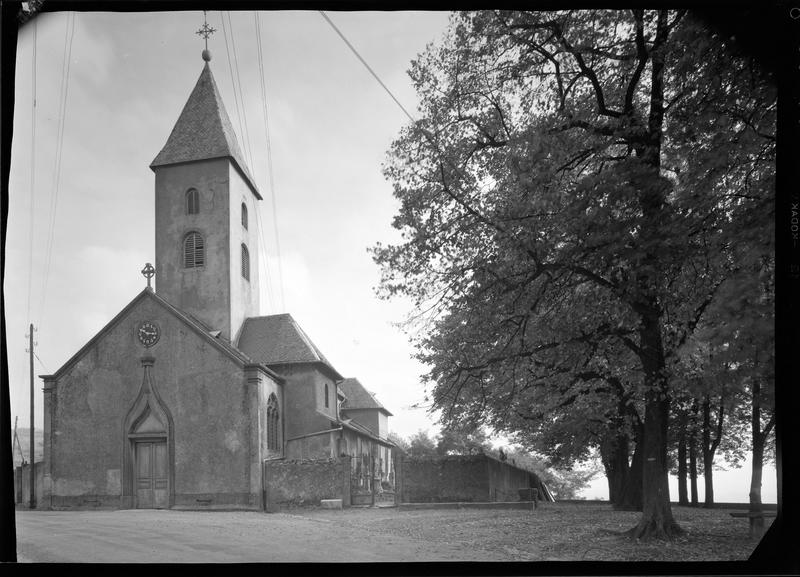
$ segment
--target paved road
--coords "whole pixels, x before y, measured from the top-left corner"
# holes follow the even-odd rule
[[[339,525],[335,516],[320,517],[295,515],[284,513],[268,514],[257,512],[204,512],[156,510],[95,511],[33,511],[17,510],[18,558],[20,562],[55,562],[160,563],[319,562],[446,561],[490,560],[490,553],[462,546],[438,543],[397,535],[377,535],[362,528]]]

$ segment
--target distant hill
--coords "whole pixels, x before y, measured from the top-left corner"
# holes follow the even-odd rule
[[[20,454],[20,444],[26,462],[30,459],[29,448],[29,428],[20,428],[17,429],[17,435],[19,439],[19,445],[14,441],[12,446],[14,467],[19,466],[22,462],[22,457]],[[35,448],[35,462],[43,460],[43,431],[39,429],[34,430]],[[13,428],[12,430],[12,442],[13,440]]]

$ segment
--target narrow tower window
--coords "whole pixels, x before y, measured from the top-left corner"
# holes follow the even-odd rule
[[[184,264],[184,268],[195,268],[204,266],[204,239],[198,232],[189,232],[184,238],[183,246]]]
[[[186,192],[186,200],[187,214],[199,214],[199,194],[196,189],[192,188]]]
[[[267,450],[279,450],[278,434],[279,412],[277,399],[274,394],[271,394],[268,401],[267,410]]]
[[[245,203],[242,203],[241,208],[241,219],[242,225],[244,229],[248,229],[248,212]]]
[[[327,383],[325,383],[324,388],[324,392],[325,408],[329,408],[329,387]]]
[[[246,246],[243,243],[241,246],[241,273],[243,277],[249,281],[250,279],[250,265],[249,252]]]

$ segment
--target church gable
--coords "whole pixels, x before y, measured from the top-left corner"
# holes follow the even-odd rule
[[[136,309],[150,303],[151,310],[158,315],[167,315],[185,326],[186,330],[196,335],[210,346],[218,350],[242,367],[251,361],[248,357],[229,344],[214,337],[209,329],[197,321],[186,315],[159,297],[152,290],[146,289],[140,293],[59,369],[54,374],[42,377],[49,379],[57,379],[66,373],[83,358],[92,352],[100,340],[110,333],[126,319],[130,317]],[[147,333],[154,331],[161,337],[158,323],[153,327],[130,326],[131,350],[138,345],[143,353],[147,347]]]

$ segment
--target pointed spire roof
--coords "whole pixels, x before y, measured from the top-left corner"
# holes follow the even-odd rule
[[[151,170],[166,165],[217,158],[230,158],[258,199],[262,198],[245,162],[234,131],[207,60],[200,76],[175,125],[165,145],[150,165]]]

